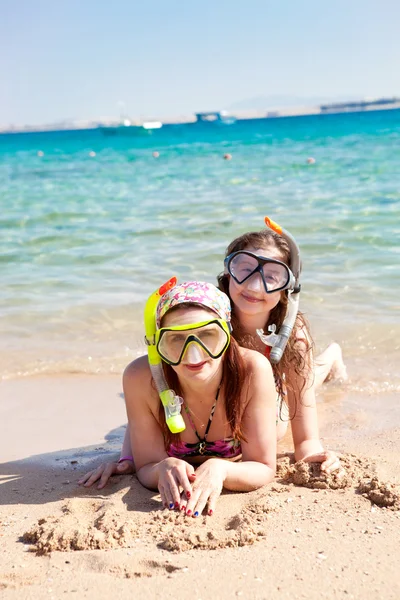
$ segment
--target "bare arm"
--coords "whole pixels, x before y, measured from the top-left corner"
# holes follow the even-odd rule
[[[128,418],[127,432],[129,436],[126,446],[131,448],[135,457],[135,461],[138,479],[144,486],[157,489],[158,479],[157,469],[153,467],[167,457],[161,429],[155,414],[152,410],[156,410],[159,401],[151,384],[151,375],[146,356],[144,361],[135,361],[126,368],[123,377],[123,387]]]
[[[142,485],[151,489],[159,489],[164,504],[169,506],[179,504],[181,486],[186,493],[191,492],[190,477],[194,473],[194,468],[183,460],[169,457],[165,449],[163,433],[158,421],[159,397],[153,385],[146,357],[145,361],[132,363],[126,368],[123,378],[123,385],[128,418],[131,446],[135,460],[137,476]]]
[[[298,330],[297,335],[297,342],[300,347],[300,351],[304,353],[305,365],[304,372],[305,380],[297,374],[294,368],[289,370],[286,374],[287,379],[290,384],[288,390],[288,401],[289,413],[292,417],[291,424],[295,455],[295,459],[299,460],[303,459],[307,456],[318,452],[322,452],[323,448],[319,438],[319,433],[317,409],[316,403],[313,364],[313,358],[311,352],[306,352],[305,345],[308,341],[307,331],[303,328]],[[296,392],[291,389],[292,387]]]
[[[328,473],[337,470],[341,468],[339,459],[334,452],[325,450],[320,440],[318,422],[318,418],[315,391],[315,378],[312,353],[305,354],[306,370],[305,386],[302,389],[303,381],[293,370],[287,373],[287,377],[294,389],[301,390],[298,394],[296,399],[293,390],[288,390],[288,395],[289,413],[294,416],[291,421],[291,426],[294,446],[295,460],[305,460],[309,462],[321,462],[321,469]],[[306,338],[307,334],[304,330],[300,330],[298,337],[299,340]]]
[[[288,397],[289,411],[291,415],[295,415],[291,421],[291,426],[294,446],[295,460],[301,460],[313,454],[320,453],[324,451],[322,444],[319,437],[319,432],[317,411],[314,384],[307,380],[306,386],[296,400],[292,391],[288,391]]]
[[[250,398],[244,413],[242,429],[246,439],[242,444],[242,463],[227,463],[227,471],[224,486],[228,490],[246,491],[260,487],[272,481],[275,476],[276,466],[276,395],[275,384],[272,369],[268,360],[258,352],[252,352],[248,358],[251,363],[249,367],[251,374],[249,394]],[[250,353],[247,349],[246,354]]]

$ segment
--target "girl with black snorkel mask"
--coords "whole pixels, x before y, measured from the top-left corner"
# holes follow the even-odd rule
[[[329,377],[345,380],[347,376],[339,344],[333,343],[315,361],[313,355],[313,344],[308,325],[303,315],[298,311],[301,286],[300,281],[301,265],[299,248],[290,233],[266,217],[266,228],[258,232],[246,233],[232,241],[227,248],[223,274],[218,277],[219,286],[231,299],[234,336],[241,346],[255,349],[268,357],[273,367],[277,390],[281,397],[277,434],[278,440],[285,434],[289,420],[291,425],[296,460],[304,459],[309,462],[321,462],[321,469],[328,473],[342,469],[335,453],[324,449],[319,438],[315,391]]]

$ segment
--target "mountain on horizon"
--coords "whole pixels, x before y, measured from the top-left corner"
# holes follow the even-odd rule
[[[334,97],[312,96],[308,97],[304,96],[274,95],[267,96],[257,96],[232,103],[228,108],[228,110],[261,110],[273,108],[306,107],[316,106],[322,104],[345,102],[349,101],[350,102],[362,100],[362,97],[358,96],[342,96]]]

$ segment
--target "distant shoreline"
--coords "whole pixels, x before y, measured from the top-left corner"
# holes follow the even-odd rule
[[[360,103],[346,103],[307,107],[292,107],[263,110],[232,111],[228,113],[238,121],[276,119],[288,117],[321,116],[336,114],[358,113],[373,112],[387,110],[396,110],[400,109],[400,97],[388,100],[382,99],[382,103],[375,101]],[[105,121],[75,121],[33,126],[0,127],[0,135],[7,134],[44,133],[66,131],[74,131],[95,130],[101,127],[113,127],[120,125],[120,120],[109,120]],[[177,117],[166,117],[158,119],[165,125],[179,125],[192,124],[196,123],[196,116],[194,114]],[[135,125],[141,125],[136,121],[131,122]]]

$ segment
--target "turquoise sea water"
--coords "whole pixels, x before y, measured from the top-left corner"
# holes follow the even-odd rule
[[[400,380],[400,262],[399,243],[400,221],[400,110],[274,119],[240,122],[230,126],[169,125],[147,137],[105,137],[98,131],[37,133],[0,136],[0,371],[5,378],[37,373],[82,372],[120,372],[130,359],[143,351],[142,310],[146,296],[171,275],[213,281],[221,270],[225,247],[238,234],[263,227],[263,215],[268,215],[294,234],[300,246],[303,260],[303,288],[301,305],[310,320],[318,348],[333,339],[342,343],[349,367],[353,387],[378,391],[398,388]],[[222,160],[225,152],[233,154],[230,161]],[[315,157],[315,164],[306,164],[309,156]],[[151,155],[156,149],[161,154],[157,160]]]

